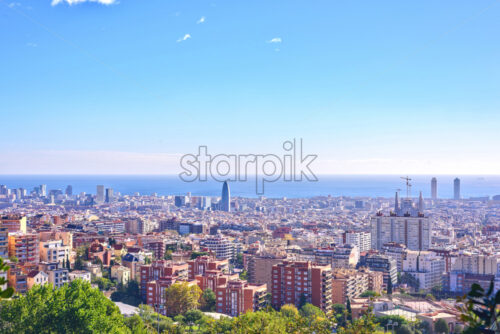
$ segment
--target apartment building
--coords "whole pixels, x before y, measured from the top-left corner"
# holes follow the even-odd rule
[[[232,259],[235,255],[235,244],[226,237],[221,234],[218,234],[214,236],[208,236],[200,242],[200,246],[201,245],[207,248],[214,253],[217,259]]]
[[[216,298],[216,312],[226,314],[233,316],[237,316],[248,311],[256,311],[264,307],[266,303],[265,297],[267,293],[267,289],[265,284],[261,285],[252,285],[245,281],[236,279],[237,280],[231,280],[224,284],[217,286],[215,290]]]
[[[140,265],[140,280],[141,294],[143,299],[148,305],[153,306],[161,303],[160,296],[164,291],[164,289],[168,287],[176,281],[179,280],[187,280],[188,276],[188,263],[173,263],[172,261],[158,260],[159,261],[154,261],[149,265]]]
[[[332,268],[355,268],[359,260],[360,255],[358,247],[354,245],[349,244],[345,244],[339,246],[334,249],[332,256]]]
[[[445,263],[444,259],[429,251],[408,251],[406,259],[403,262],[403,272],[409,274],[414,277],[419,281],[419,290],[429,291],[435,286],[443,287],[443,275],[445,271]]]
[[[6,259],[9,257],[8,238],[8,227],[1,225],[0,226],[0,258]]]
[[[360,296],[365,291],[369,290],[369,275],[360,271],[353,269],[345,269],[341,268],[339,269],[334,269],[332,276],[332,302],[335,304],[345,304],[347,301],[347,299],[352,300],[352,299]]]
[[[70,247],[63,244],[63,240],[52,240],[39,243],[39,247],[40,261],[53,262],[57,262],[61,264],[67,259],[69,259],[70,251],[71,251]]]
[[[27,233],[27,219],[25,216],[17,215],[8,215],[0,217],[0,225],[7,227],[9,233],[21,232],[22,233]]]
[[[343,238],[344,244],[350,244],[356,246],[360,252],[367,251],[371,249],[371,233],[369,232],[357,232],[349,231],[344,233]]]
[[[39,239],[38,234],[27,234],[19,232],[9,234],[8,239],[9,257],[16,257],[20,263],[35,263],[35,264],[39,262]]]
[[[287,257],[264,256],[260,256],[256,255],[248,257],[248,282],[257,285],[266,284],[268,291],[271,292],[272,282],[272,270],[273,266],[283,262]]]
[[[206,271],[212,270],[217,270],[223,273],[227,273],[229,270],[229,264],[228,259],[224,259],[220,260],[216,259],[212,256],[201,256],[193,260],[187,261],[188,269],[188,277],[191,281],[197,277],[195,276],[203,276]]]
[[[285,304],[294,304],[298,306],[303,300],[316,306],[327,312],[331,310],[332,302],[332,271],[331,266],[327,265],[324,266],[314,265],[310,262],[285,261],[272,267],[272,304],[274,308],[278,309]]]
[[[383,245],[381,249],[381,252],[386,255],[396,260],[397,267],[397,271],[400,272],[403,270],[403,262],[406,258],[407,250],[406,246],[402,244],[394,242],[388,242]]]

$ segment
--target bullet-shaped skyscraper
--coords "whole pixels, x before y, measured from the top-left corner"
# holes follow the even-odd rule
[[[460,179],[459,178],[455,178],[454,181],[454,199],[456,200],[460,200],[461,196],[460,181]]]
[[[437,180],[434,176],[431,181],[431,198],[434,200],[438,199],[437,198]]]
[[[222,196],[220,206],[220,210],[223,211],[230,212],[230,192],[229,187],[227,181],[225,181],[222,188]]]

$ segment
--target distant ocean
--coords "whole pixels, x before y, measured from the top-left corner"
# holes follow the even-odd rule
[[[95,194],[97,185],[101,184],[108,188],[113,188],[115,192],[132,195],[137,192],[144,195],[156,193],[160,195],[174,195],[190,193],[196,196],[220,196],[222,184],[216,181],[198,182],[184,182],[175,175],[160,176],[85,175],[0,175],[0,184],[4,184],[9,188],[24,188],[30,191],[41,184],[46,184],[48,189],[60,189],[64,191],[67,185],[72,185],[74,195],[83,192]],[[272,198],[288,197],[293,198],[304,198],[318,196],[382,197],[392,197],[397,189],[402,189],[401,194],[405,194],[405,181],[398,176],[382,175],[320,176],[318,182],[282,182],[266,183],[264,196]],[[463,198],[500,195],[500,175],[492,176],[469,176],[458,176],[461,180],[461,193]],[[257,197],[255,190],[255,180],[245,182],[230,182],[231,195],[241,197]],[[412,176],[412,196],[418,196],[419,190],[423,192],[424,197],[430,197],[430,183],[432,176],[421,176]],[[457,176],[436,176],[438,183],[438,197],[443,198],[453,198],[453,179]]]

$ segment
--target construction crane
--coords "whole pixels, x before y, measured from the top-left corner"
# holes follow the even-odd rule
[[[406,177],[402,177],[400,178],[406,181],[407,193],[407,198],[410,198],[411,189],[411,185],[412,186],[410,182],[412,179],[407,176]]]

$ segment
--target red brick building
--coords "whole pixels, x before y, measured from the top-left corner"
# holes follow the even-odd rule
[[[142,300],[151,306],[157,308],[157,305],[164,303],[164,290],[177,281],[186,281],[187,277],[188,265],[185,263],[173,263],[172,261],[160,260],[159,261],[155,261],[150,265],[142,265],[140,269],[140,283]]]
[[[216,270],[220,271],[224,273],[228,272],[229,265],[227,259],[220,260],[216,260],[213,256],[201,256],[193,260],[187,261],[188,267],[188,278],[192,280],[197,278],[195,277],[199,275],[203,276],[206,271],[212,271]]]
[[[272,304],[274,308],[278,309],[285,304],[293,304],[297,306],[303,301],[310,303],[326,312],[330,311],[332,306],[332,271],[330,265],[321,266],[311,264],[311,262],[303,262],[283,261],[285,262],[273,266],[272,273],[272,285],[271,289],[272,295]]]
[[[220,285],[215,289],[216,297],[216,308],[217,312],[233,316],[237,316],[248,311],[255,311],[260,309],[265,306],[266,301],[265,298],[267,291],[266,284],[260,285],[252,285],[245,281],[241,280],[229,280],[226,284]]]

